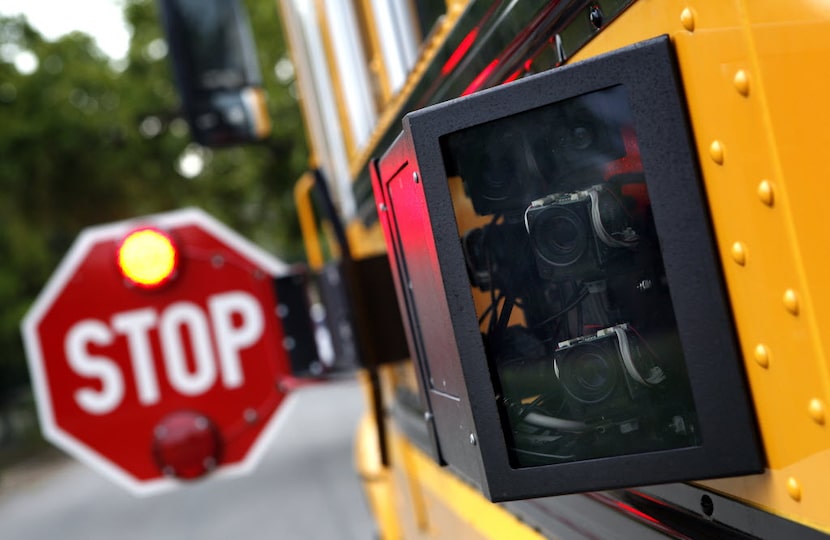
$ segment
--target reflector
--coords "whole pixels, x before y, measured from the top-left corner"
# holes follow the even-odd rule
[[[118,266],[123,276],[131,283],[144,288],[154,288],[162,285],[174,277],[178,262],[178,252],[170,236],[157,229],[145,227],[134,231],[127,235],[121,243],[118,250]]]

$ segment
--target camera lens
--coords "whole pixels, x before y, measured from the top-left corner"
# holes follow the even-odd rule
[[[584,222],[574,211],[562,206],[555,206],[545,210],[534,222],[532,235],[534,246],[541,257],[549,263],[555,266],[569,266],[580,260],[588,246],[588,233]]]
[[[556,364],[558,376],[565,390],[574,398],[583,403],[598,403],[609,397],[614,390],[618,374],[618,367],[606,357],[606,352],[603,348],[593,345],[582,345],[575,349],[568,352],[556,360]]]
[[[522,140],[521,136],[509,131],[494,134],[486,147],[486,152],[481,157],[481,174],[477,181],[477,188],[481,197],[488,201],[494,202],[507,201],[516,196],[521,187],[518,178],[522,175],[518,171],[521,163],[520,159]]]

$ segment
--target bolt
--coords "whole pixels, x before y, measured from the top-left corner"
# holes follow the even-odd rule
[[[702,495],[700,503],[702,511],[707,517],[711,517],[714,511],[714,505],[713,501],[709,495]]]
[[[690,8],[685,8],[682,12],[680,17],[681,23],[686,30],[690,32],[693,32],[695,28],[695,24],[694,13]]]
[[[754,356],[757,364],[765,369],[769,367],[770,359],[770,355],[769,350],[766,346],[762,344],[758,344],[754,351]]]
[[[747,73],[743,70],[738,70],[733,78],[733,83],[738,93],[745,97],[749,95],[749,79]]]
[[[710,156],[713,161],[719,165],[723,165],[724,161],[724,150],[723,146],[721,142],[716,140],[711,143],[709,148]]]
[[[786,309],[793,315],[799,315],[799,299],[797,293],[792,289],[787,289],[784,294],[783,298],[783,302]]]
[[[757,192],[758,196],[763,203],[768,206],[772,207],[774,203],[774,190],[771,182],[765,179],[760,182]]]
[[[416,171],[415,170],[412,174],[413,181],[416,183],[418,183],[420,182],[420,178],[418,172]]]
[[[743,243],[739,242],[735,242],[731,248],[731,255],[733,259],[738,265],[743,266],[746,264],[746,249]]]
[[[469,441],[471,445],[475,446],[477,444],[477,440],[475,434],[471,433],[470,433],[469,437]]]
[[[643,279],[645,280],[640,281],[636,286],[637,289],[644,292],[651,289],[653,285],[652,281],[648,279]]]
[[[797,479],[793,477],[789,477],[787,481],[787,491],[791,498],[797,502],[801,501],[802,495],[802,489],[800,484]]]
[[[603,22],[603,15],[601,10],[598,5],[595,4],[590,7],[589,12],[589,20],[592,25],[598,30],[602,28]]]

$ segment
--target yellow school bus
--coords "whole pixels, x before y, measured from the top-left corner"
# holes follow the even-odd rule
[[[830,88],[825,56],[830,50],[830,5],[816,0],[278,0],[296,72],[311,156],[308,174],[298,180],[295,190],[310,267],[328,314],[341,314],[345,332],[332,331],[335,363],[348,356],[359,367],[370,410],[356,435],[355,462],[381,538],[824,538],[830,531],[829,337],[830,261],[823,239],[830,184],[822,180],[830,112],[823,104]]]

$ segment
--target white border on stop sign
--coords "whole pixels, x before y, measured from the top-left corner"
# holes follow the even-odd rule
[[[106,239],[120,239],[136,226],[151,225],[166,229],[192,224],[197,225],[227,244],[272,276],[279,276],[288,272],[289,266],[260,248],[199,208],[186,208],[169,212],[149,215],[107,224],[94,226],[84,229],[72,245],[25,316],[21,324],[24,344],[42,431],[45,438],[77,459],[111,479],[134,494],[143,496],[161,493],[188,484],[164,477],[148,481],[139,481],[90,448],[59,428],[54,421],[48,383],[43,368],[43,356],[37,337],[37,327],[44,315],[94,244]],[[272,416],[242,461],[222,467],[205,478],[223,478],[248,474],[258,463],[294,406],[295,396],[289,393]]]

